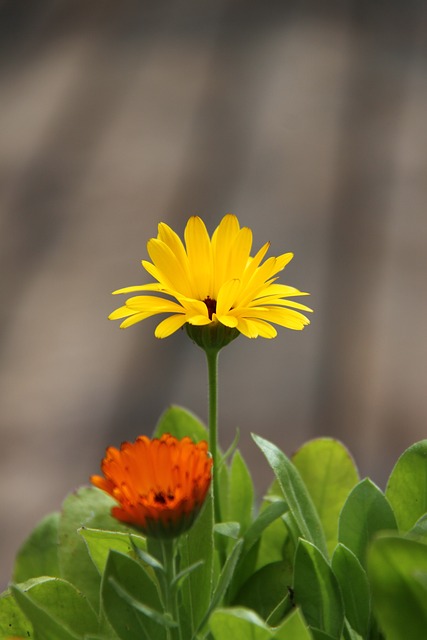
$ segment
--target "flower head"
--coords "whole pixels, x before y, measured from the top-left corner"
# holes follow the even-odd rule
[[[108,447],[101,466],[104,477],[95,475],[91,477],[92,484],[110,494],[120,505],[112,508],[112,515],[119,520],[136,526],[146,535],[162,538],[174,537],[184,532],[192,525],[204,502],[211,480],[212,459],[207,452],[207,444],[204,440],[196,444],[188,436],[180,440],[168,434],[164,434],[160,438],[150,439],[145,436],[138,437],[134,443],[124,442],[119,450],[114,447]]]
[[[165,223],[159,223],[157,238],[149,240],[147,249],[152,262],[142,261],[143,266],[156,282],[117,290],[113,294],[124,294],[144,291],[144,295],[133,296],[126,300],[125,304],[110,314],[109,319],[122,319],[121,328],[126,328],[153,315],[168,314],[167,318],[160,322],[155,331],[156,338],[165,338],[184,325],[201,326],[221,324],[237,334],[241,333],[250,338],[274,338],[278,333],[271,323],[297,330],[303,329],[310,321],[300,311],[312,311],[307,306],[289,299],[296,296],[309,295],[291,286],[276,283],[277,275],[292,259],[293,253],[286,253],[277,257],[271,257],[262,262],[269,248],[269,243],[264,244],[255,255],[251,257],[252,233],[248,227],[241,228],[236,216],[229,214],[223,218],[210,238],[201,218],[194,216],[189,219],[184,232],[185,245],[176,233]],[[151,291],[156,295],[145,295]]]

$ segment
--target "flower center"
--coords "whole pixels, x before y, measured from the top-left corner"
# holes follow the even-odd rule
[[[216,311],[216,307],[217,303],[216,300],[212,299],[208,296],[207,296],[204,301],[207,307],[209,319],[212,320],[213,315]]]
[[[171,501],[175,497],[171,494],[165,495],[164,492],[156,492],[154,496],[154,501],[155,503],[164,505],[167,504],[167,500]]]

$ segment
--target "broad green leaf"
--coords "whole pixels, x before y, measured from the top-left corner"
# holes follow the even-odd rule
[[[289,593],[293,580],[293,568],[288,561],[280,561],[266,565],[254,573],[246,582],[239,591],[237,595],[233,600],[233,606],[237,606],[246,607],[253,610],[266,621],[282,602],[281,611],[276,611],[276,616],[280,615],[279,619],[283,618],[284,613],[291,608],[291,603],[289,597]]]
[[[110,511],[115,502],[111,497],[94,487],[83,487],[67,497],[63,504],[59,527],[59,550],[58,554],[61,573],[61,576],[73,584],[86,595],[96,610],[99,604],[100,576],[89,554],[85,541],[77,531],[82,527],[115,531],[120,531],[129,533],[130,529],[120,523],[111,516]]]
[[[373,607],[387,640],[421,639],[426,637],[427,623],[427,544],[403,538],[387,536],[376,539],[369,548],[368,557],[368,575],[372,586],[373,596]]]
[[[340,512],[349,493],[359,480],[358,473],[353,460],[347,449],[339,441],[329,438],[322,438],[306,442],[291,459],[298,470],[308,490],[319,515],[325,535],[329,554],[331,555],[338,541],[338,521]]]
[[[236,521],[240,523],[240,529],[241,533],[245,532],[251,524],[253,511],[254,493],[252,479],[247,467],[238,449],[234,454],[231,465],[229,476],[229,484],[228,507],[225,519],[229,521]]]
[[[190,638],[194,630],[200,623],[210,603],[213,589],[213,562],[214,546],[213,531],[214,521],[212,491],[210,491],[205,502],[202,512],[192,528],[179,539],[180,565],[181,572],[202,560],[204,562],[189,575],[182,586],[183,607],[185,614],[182,621],[186,624],[184,636]]]
[[[294,609],[276,629],[273,637],[279,640],[312,640],[313,637],[299,609]]]
[[[412,529],[408,533],[410,537],[412,536],[418,538],[426,543],[427,543],[427,514],[425,514],[417,521]]]
[[[340,639],[344,623],[344,611],[340,589],[336,578],[322,553],[310,542],[300,539],[295,556],[294,579],[294,597],[296,604],[300,606],[306,620],[310,626],[321,630],[336,639]]]
[[[72,585],[66,581],[59,578],[41,577],[36,579],[32,579],[19,585],[11,585],[11,591],[19,605],[31,622],[37,637],[50,640],[80,638],[87,634],[92,634],[98,632],[98,621],[97,616],[85,597]]]
[[[19,637],[34,638],[32,625],[21,609],[9,590],[7,590],[0,595],[0,638]]]
[[[137,601],[143,600],[143,604],[149,609],[162,613],[162,607],[156,586],[138,562],[126,555],[113,550],[109,555],[102,581],[102,598],[103,608],[112,627],[122,640],[166,640],[166,631],[149,616],[143,613],[129,603],[129,597],[125,596],[119,592],[117,585],[122,588],[124,592]]]
[[[13,575],[13,581],[17,583],[23,582],[42,575],[60,577],[60,572],[58,560],[58,527],[60,514],[56,512],[44,517],[20,548],[16,557]]]
[[[320,549],[323,554],[327,556],[327,548],[325,538],[320,520],[311,498],[298,471],[292,463],[278,447],[259,436],[253,435],[254,440],[266,457],[275,474],[287,502],[290,510],[298,526],[301,537],[311,542]]]
[[[225,640],[226,638],[231,640],[270,640],[274,638],[273,632],[256,613],[248,609],[238,607],[227,609],[217,609],[211,616],[209,622],[209,626],[215,640]]]
[[[386,489],[386,495],[394,511],[398,526],[400,531],[405,532],[409,531],[415,524],[427,511],[427,439],[415,444],[405,451],[398,460],[390,476]]]
[[[369,626],[370,622],[370,592],[369,585],[366,573],[359,561],[350,549],[339,543],[332,557],[332,568],[335,575],[337,577],[342,594],[346,618],[353,629],[363,637],[368,637]]]
[[[190,437],[195,442],[202,440],[208,440],[208,433],[206,428],[200,420],[193,414],[189,411],[179,406],[172,406],[162,414],[156,426],[154,433],[154,437],[159,437],[165,433],[169,433],[179,439],[181,439],[186,436]]]
[[[132,534],[116,531],[108,531],[83,527],[78,531],[86,542],[90,556],[100,574],[102,574],[104,570],[110,550],[114,550],[134,556],[131,540],[131,536],[135,544],[142,549],[146,549],[146,541],[144,537],[133,533]]]
[[[241,607],[232,607],[234,608],[217,609],[212,615],[209,621],[209,625],[215,640],[271,640],[275,639],[280,640],[312,640],[312,637],[303,618],[298,610],[294,610],[279,626],[274,628],[268,625],[253,611],[249,609]]]
[[[394,514],[385,496],[372,481],[366,478],[354,488],[346,500],[341,513],[339,523],[339,541],[353,552],[364,568],[366,564],[366,552],[367,546],[377,532],[384,530],[396,530],[397,526]]]

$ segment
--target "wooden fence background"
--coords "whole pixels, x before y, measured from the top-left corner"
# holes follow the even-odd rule
[[[401,450],[426,435],[427,409],[426,275],[427,269],[427,3],[414,0],[260,1],[219,0],[205,3],[194,0],[147,2],[140,0],[12,0],[0,3],[0,273],[2,293],[0,363],[0,583],[7,583],[16,549],[42,514],[59,507],[65,495],[97,472],[105,447],[151,431],[165,406],[181,403],[206,418],[206,385],[203,355],[181,332],[162,342],[153,337],[154,320],[122,332],[105,318],[118,302],[109,295],[114,288],[147,281],[138,261],[146,256],[145,244],[163,219],[181,233],[189,215],[201,214],[211,230],[228,210],[254,230],[256,247],[271,239],[271,255],[293,250],[296,256],[280,280],[312,292],[313,322],[303,333],[281,330],[276,341],[238,339],[221,355],[220,440],[226,448],[240,427],[242,448],[262,493],[272,476],[250,438],[251,431],[260,433],[291,453],[308,438],[323,435],[340,438],[352,450],[362,472],[382,485]]]

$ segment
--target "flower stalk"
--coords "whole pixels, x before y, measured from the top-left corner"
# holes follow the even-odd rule
[[[213,471],[213,492],[214,506],[215,522],[221,522],[221,512],[219,496],[218,451],[218,359],[220,348],[205,350],[208,370],[208,416],[209,438],[209,449],[213,459],[214,464]]]
[[[176,624],[177,626],[167,627],[167,640],[182,640],[181,633],[181,626],[179,616],[177,585],[175,580],[176,576],[176,547],[174,539],[164,539],[160,541],[162,551],[164,571],[165,569],[163,584],[162,583],[163,598],[165,611]]]

